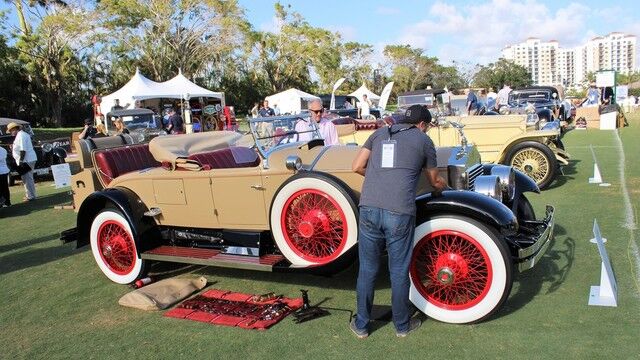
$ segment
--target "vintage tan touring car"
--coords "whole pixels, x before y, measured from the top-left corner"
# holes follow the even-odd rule
[[[570,157],[565,150],[560,138],[560,130],[536,130],[536,122],[529,122],[527,115],[495,115],[489,116],[444,117],[445,121],[433,122],[434,126],[429,129],[428,134],[438,147],[456,146],[461,143],[464,134],[467,141],[477,147],[483,162],[508,165],[530,176],[542,190],[547,188],[556,178],[560,172],[560,166],[567,165]],[[362,145],[377,126],[384,126],[384,122],[366,124],[361,121],[345,119],[335,119],[334,123],[340,124],[340,142],[345,143],[354,143]],[[465,126],[463,131],[448,125],[452,123],[457,123]],[[348,126],[351,122],[355,126]]]
[[[358,150],[356,146],[325,146],[314,123],[298,116],[250,119],[251,134],[245,136],[232,132],[215,132],[154,138],[149,144],[129,144],[131,138],[123,137],[93,140],[80,145],[84,169],[73,177],[74,200],[77,207],[77,227],[62,233],[62,241],[76,241],[77,247],[89,245],[98,267],[111,281],[127,285],[143,275],[152,261],[164,261],[274,271],[289,269],[336,271],[351,263],[357,254],[358,222],[358,200],[363,178],[351,171],[351,163]],[[429,316],[444,322],[457,323],[475,322],[490,316],[508,297],[515,272],[531,269],[545,252],[553,235],[554,209],[547,205],[545,216],[537,220],[525,193],[539,191],[531,179],[507,166],[481,165],[474,146],[438,148],[439,166],[452,189],[434,195],[423,178],[419,190],[413,257],[411,263],[411,301]]]

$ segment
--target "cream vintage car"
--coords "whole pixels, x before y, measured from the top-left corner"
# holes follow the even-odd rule
[[[560,172],[560,167],[568,164],[570,156],[565,150],[560,138],[560,129],[536,130],[537,122],[528,120],[528,115],[495,115],[493,116],[454,116],[440,117],[440,121],[434,120],[428,132],[437,147],[454,146],[461,143],[464,138],[477,147],[483,162],[509,165],[531,177],[541,189],[547,188],[556,178]],[[338,124],[341,143],[355,143],[361,145],[377,127],[384,126],[384,122],[378,122],[376,127],[372,122],[368,130],[360,121],[345,119],[334,119],[334,123]],[[402,115],[395,114],[384,119],[388,123],[394,123],[394,118]],[[463,131],[448,125],[455,122],[464,126]]]
[[[81,141],[79,147],[84,169],[73,177],[74,198],[77,210],[77,227],[62,233],[63,242],[76,241],[77,248],[90,245],[97,266],[113,282],[126,285],[145,275],[151,262],[164,261],[267,271],[293,270],[336,271],[349,265],[357,255],[358,223],[358,199],[364,178],[351,171],[351,163],[359,149],[355,146],[325,146],[316,126],[298,116],[250,119],[251,134],[247,136],[232,132],[217,132],[157,137],[147,144],[129,144],[131,138],[123,137]],[[479,321],[491,315],[508,297],[515,273],[532,268],[545,252],[553,235],[554,209],[548,205],[542,219],[537,219],[525,194],[538,192],[538,187],[526,176],[510,167],[478,164],[478,152],[472,146],[438,148],[438,165],[452,189],[434,195],[424,178],[420,183],[414,247],[411,263],[411,301],[429,316],[444,322],[467,323]]]

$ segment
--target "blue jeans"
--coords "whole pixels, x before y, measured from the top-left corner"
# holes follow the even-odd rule
[[[374,296],[374,287],[384,249],[387,248],[392,295],[392,311],[395,328],[399,332],[408,331],[410,312],[409,290],[410,284],[408,272],[415,226],[415,216],[395,212],[373,207],[361,206],[359,214],[359,233],[358,237],[359,255],[359,272],[357,282],[357,313],[355,325],[360,329],[366,329],[370,319]]]

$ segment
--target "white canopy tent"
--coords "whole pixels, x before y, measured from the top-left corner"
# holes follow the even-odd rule
[[[364,83],[358,89],[348,95],[351,96],[357,97],[358,101],[362,101],[363,95],[366,94],[368,98],[372,103],[376,104],[380,101],[380,96],[374,93],[368,89]]]
[[[163,98],[182,99],[186,100],[191,98],[206,97],[221,99],[221,100],[225,98],[222,92],[214,92],[199,86],[189,80],[179,71],[179,74],[167,81],[157,84],[147,92],[142,92],[134,96],[135,99],[142,100],[156,98]]]
[[[295,114],[299,113],[303,110],[308,108],[308,103],[313,100],[320,100],[320,98],[316,96],[294,88],[291,88],[282,92],[269,96],[265,98],[269,103],[270,108],[277,104],[281,114]]]
[[[115,100],[118,99],[121,106],[125,108],[133,108],[135,104],[136,96],[140,94],[149,94],[158,91],[158,83],[147,78],[141,74],[137,68],[134,75],[124,86],[113,93],[102,97],[100,107],[102,114],[107,114],[115,104]]]

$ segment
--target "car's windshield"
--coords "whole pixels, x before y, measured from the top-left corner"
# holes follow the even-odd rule
[[[551,94],[548,90],[534,90],[530,91],[522,91],[512,92],[509,96],[509,103],[516,106],[528,103],[537,103],[548,102],[552,99]]]
[[[412,95],[408,95],[398,96],[398,107],[407,108],[414,104],[432,106],[433,104],[433,94],[428,93],[426,94]]]
[[[150,128],[155,128],[159,127],[153,114],[134,114],[132,115],[128,115],[120,116],[124,124],[127,129],[132,130]],[[113,117],[112,121],[115,119]]]
[[[280,146],[288,144],[306,142],[315,139],[321,139],[318,128],[316,123],[307,117],[301,116],[282,116],[278,117],[268,117],[251,119],[249,123],[255,142],[256,146],[264,157],[271,151]]]

